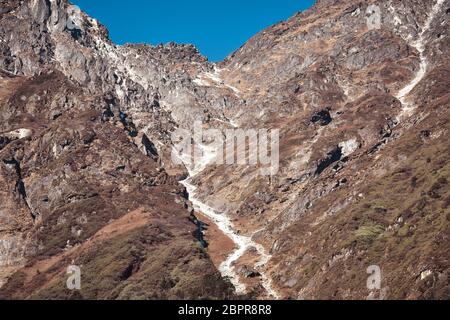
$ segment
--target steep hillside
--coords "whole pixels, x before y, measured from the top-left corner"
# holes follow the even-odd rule
[[[1,218],[0,279],[7,282],[0,291],[1,298],[159,299],[221,299],[233,296],[230,284],[222,279],[201,245],[197,222],[187,201],[184,189],[161,165],[163,161],[154,144],[145,133],[151,131],[162,136],[172,120],[160,106],[157,94],[128,79],[134,71],[112,69],[123,66],[113,64],[114,59],[125,59],[116,48],[105,37],[106,32],[103,28],[84,16],[82,28],[88,28],[85,33],[70,33],[64,25],[66,2],[53,2],[50,9],[47,1],[22,1],[15,4],[9,1],[7,10],[3,10],[0,17],[2,47],[0,91],[0,122]],[[130,51],[153,50],[161,55],[166,63],[169,56],[176,63],[190,60],[196,50],[171,46],[160,49],[132,47]],[[72,292],[66,288],[67,267],[73,265],[82,266],[82,291]],[[142,129],[137,116],[130,118],[127,108],[138,108],[152,128]],[[121,96],[122,88],[128,91]]]

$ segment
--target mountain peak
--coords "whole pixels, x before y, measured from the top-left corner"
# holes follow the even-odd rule
[[[0,256],[0,298],[168,299],[213,299],[238,298],[263,299],[448,299],[449,165],[449,24],[446,1],[318,1],[313,8],[258,33],[221,63],[209,63],[194,46],[173,43],[155,46],[139,44],[116,45],[109,39],[107,28],[64,0],[34,0],[0,2],[0,217],[2,222]],[[73,291],[65,285],[68,267],[81,269],[82,289]],[[369,270],[382,270],[381,287],[366,286]]]

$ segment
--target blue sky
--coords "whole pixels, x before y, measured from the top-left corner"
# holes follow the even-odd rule
[[[273,24],[291,17],[298,11],[304,10],[313,4],[315,0],[173,0],[72,0],[71,2],[108,27],[111,39],[117,44],[132,43],[144,43],[153,44],[166,43],[172,41],[179,43],[190,43],[196,45],[202,53],[212,61],[219,61],[238,48],[256,33]]]

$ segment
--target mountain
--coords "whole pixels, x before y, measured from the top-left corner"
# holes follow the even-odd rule
[[[450,297],[449,277],[450,195],[449,23],[450,1],[436,0],[319,1],[310,9],[258,33],[224,61],[213,65],[191,45],[115,45],[108,39],[108,29],[64,0],[0,1],[0,234],[0,297],[5,299],[30,298],[55,299],[222,299],[234,298],[323,299],[446,299]],[[221,137],[226,130],[243,133],[258,129],[279,130],[279,161],[273,174],[261,174],[261,165],[217,163],[211,141],[196,141],[202,153],[193,167],[183,154],[174,160],[174,133],[182,131],[185,137],[199,122],[203,130],[212,129]],[[66,285],[68,265],[81,267],[81,290],[69,290]],[[366,286],[374,267],[381,272],[380,287]],[[252,153],[238,146],[233,155]]]

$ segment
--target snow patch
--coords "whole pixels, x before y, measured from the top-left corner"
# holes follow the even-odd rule
[[[350,14],[352,15],[350,16],[358,16],[361,12],[360,8],[358,8]]]
[[[411,115],[416,108],[416,106],[409,102],[407,98],[414,88],[422,81],[425,76],[428,69],[428,62],[425,53],[425,37],[426,32],[431,28],[431,24],[441,9],[443,4],[444,4],[445,0],[437,0],[430,13],[423,27],[418,39],[410,44],[420,53],[420,64],[419,69],[414,77],[409,84],[399,91],[396,97],[401,103],[403,107],[401,112],[397,119],[399,123],[403,118]]]
[[[194,83],[200,86],[210,86],[210,83],[206,80],[202,78],[197,78],[193,80]]]
[[[429,276],[433,275],[433,271],[431,270],[427,270],[421,273],[421,280],[423,280],[429,277]]]
[[[219,270],[223,277],[228,277],[234,286],[238,294],[246,294],[246,285],[241,282],[233,264],[238,260],[251,248],[255,248],[261,257],[257,264],[254,266],[258,269],[264,268],[270,259],[271,255],[267,255],[263,246],[253,241],[251,237],[240,235],[234,230],[234,227],[230,219],[227,215],[216,212],[213,208],[202,202],[197,198],[195,193],[197,188],[186,180],[181,182],[185,186],[187,191],[189,194],[189,198],[195,209],[201,212],[213,221],[223,233],[229,237],[235,244],[238,248],[220,265]],[[276,292],[272,287],[272,281],[265,273],[261,272],[262,284],[270,297],[279,298],[278,294]]]

